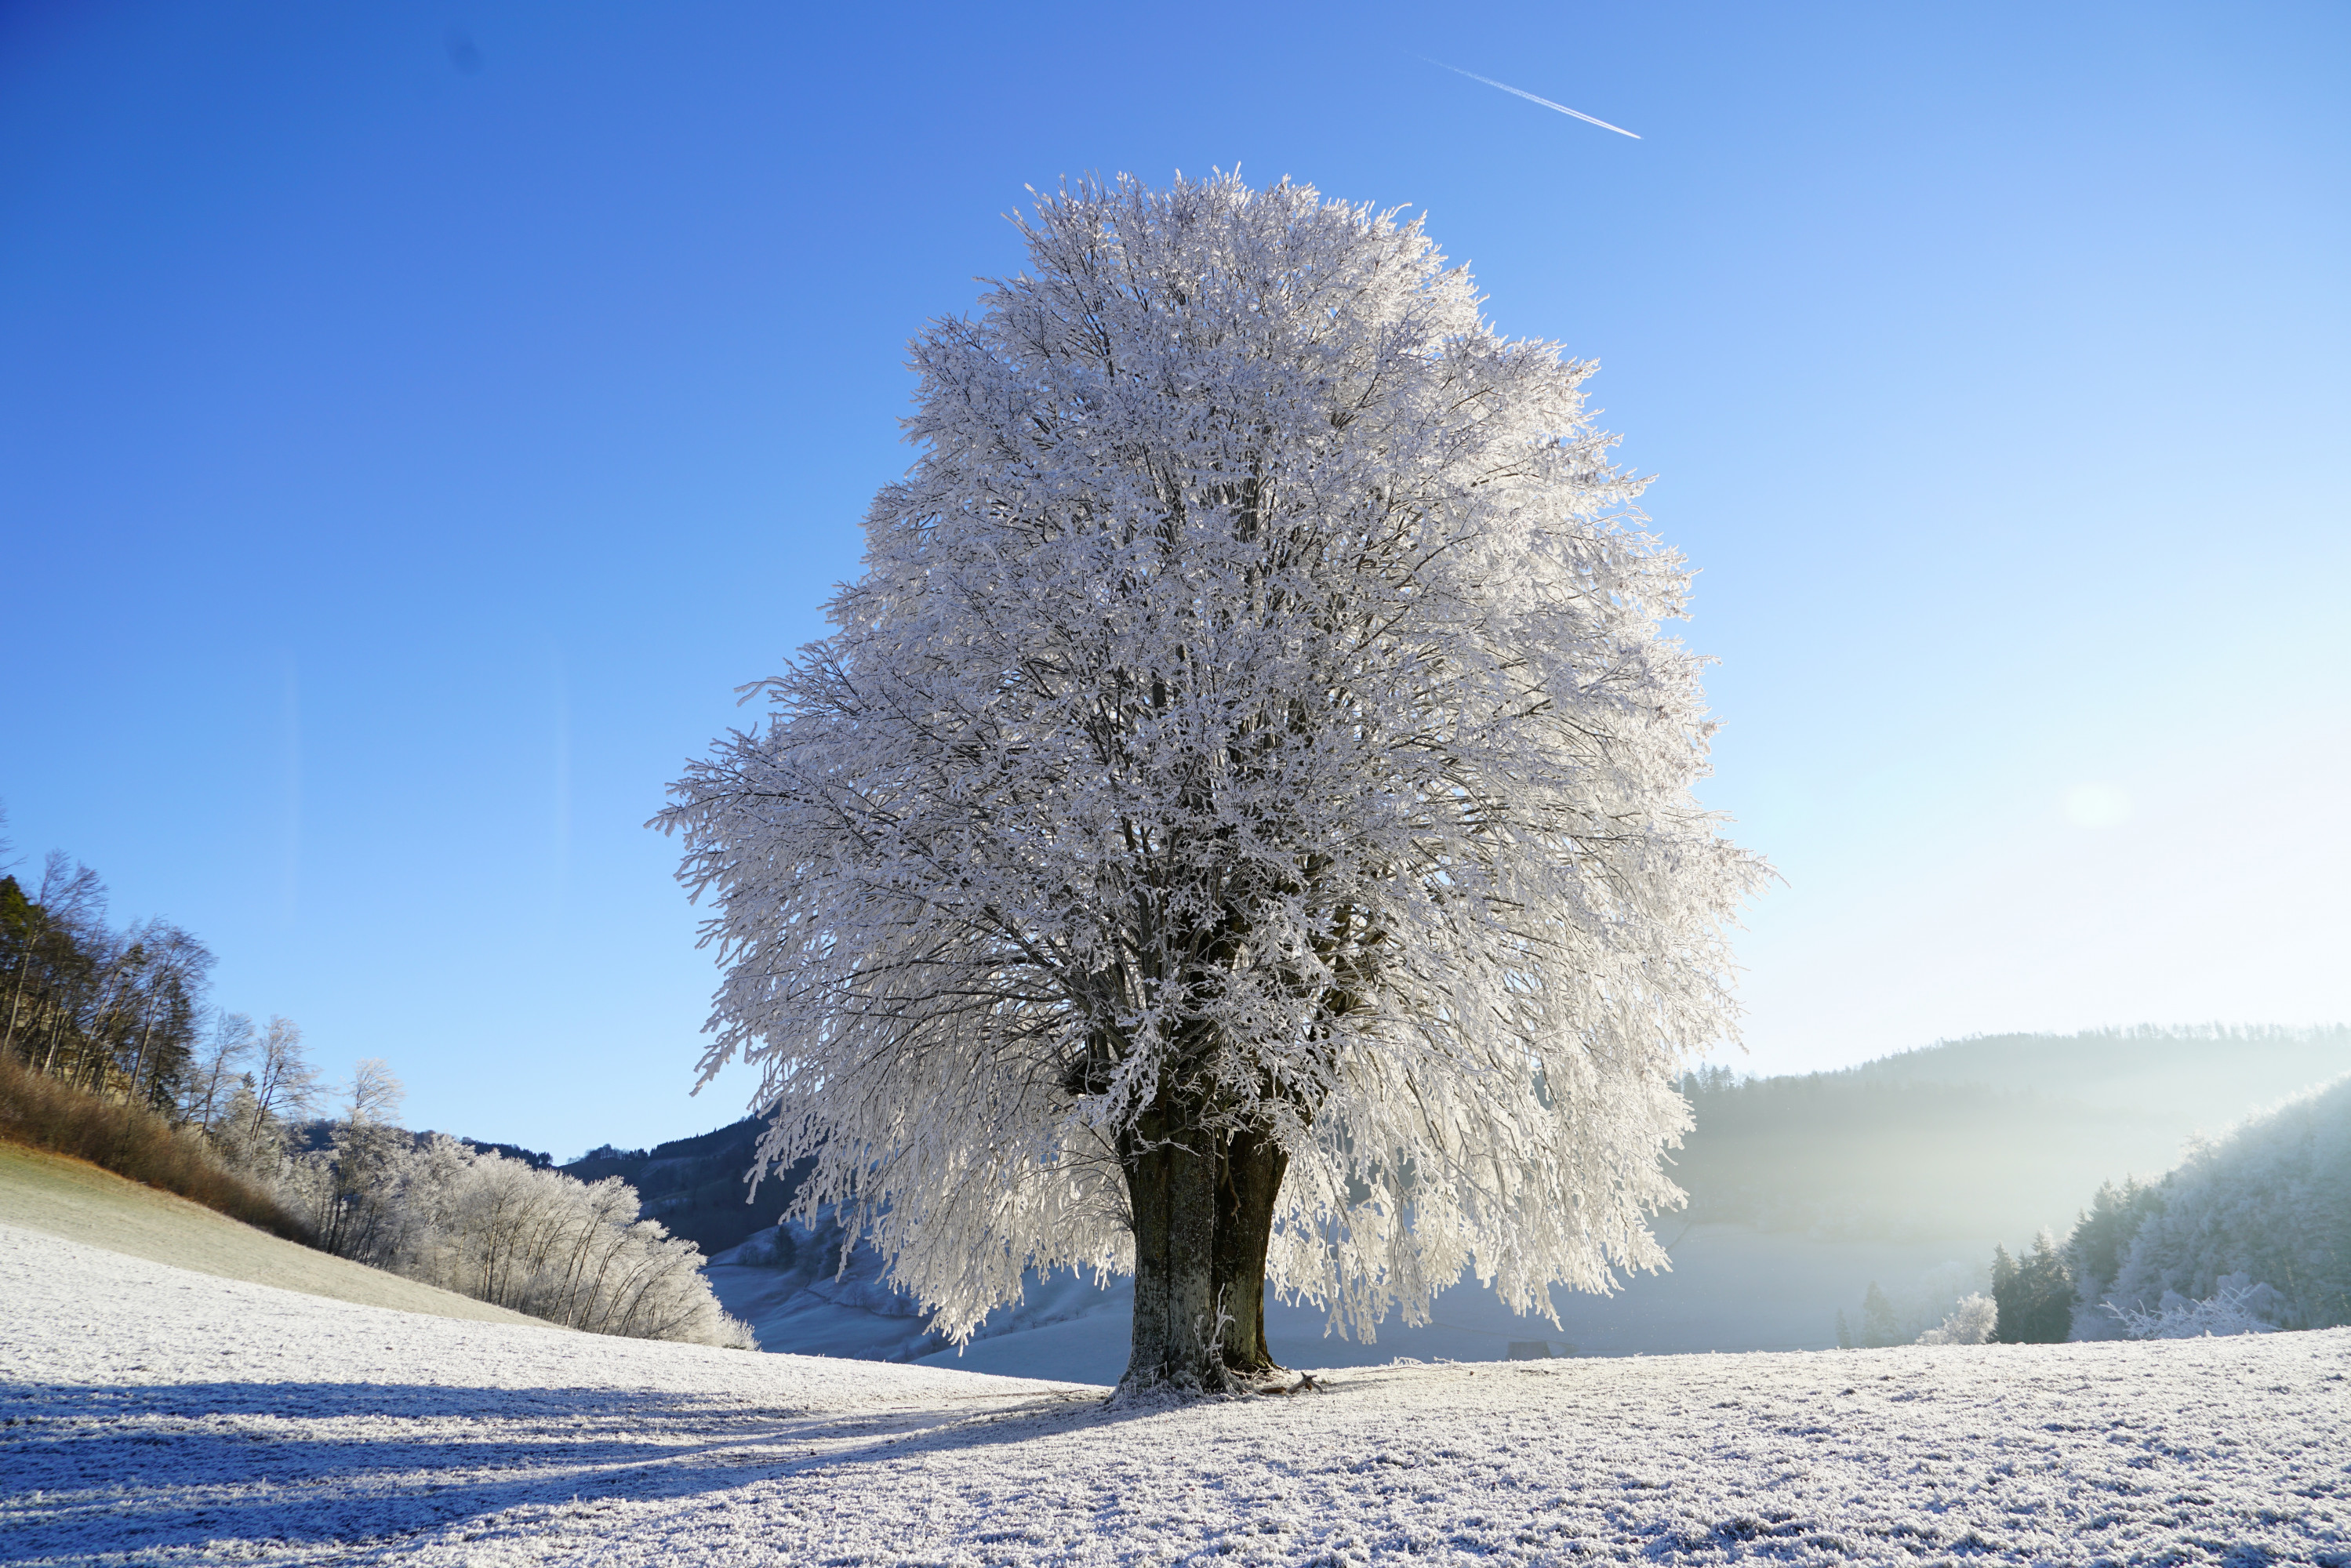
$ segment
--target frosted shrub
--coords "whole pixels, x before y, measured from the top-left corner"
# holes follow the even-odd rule
[[[2134,1340],[2179,1339],[2277,1332],[2278,1325],[2256,1314],[2255,1305],[2263,1294],[2275,1295],[2265,1285],[2231,1286],[2202,1301],[2191,1301],[2168,1291],[2157,1310],[2147,1312],[2107,1302],[2105,1309],[2121,1322],[2127,1337]]]
[[[691,1241],[671,1237],[658,1222],[639,1218],[635,1189],[615,1177],[590,1184],[436,1136],[420,1151],[410,1174],[415,1227],[405,1271],[467,1295],[591,1333],[756,1348],[745,1325],[723,1313],[701,1272],[702,1254]]]
[[[292,1154],[286,1129],[261,1116],[238,1150],[244,1166],[308,1224],[327,1250],[465,1295],[590,1333],[757,1349],[748,1326],[725,1313],[709,1289],[698,1247],[639,1217],[639,1195],[617,1177],[590,1184],[434,1134],[419,1145],[400,1129],[368,1124],[339,1124],[329,1150]]]
[[[1920,1344],[1980,1344],[1990,1342],[1997,1318],[1997,1307],[1991,1298],[1980,1292],[1964,1296],[1941,1324],[1922,1333],[1917,1342]]]
[[[748,1327],[723,1312],[703,1275],[700,1249],[640,1216],[639,1195],[618,1178],[590,1184],[436,1134],[419,1140],[392,1121],[405,1092],[386,1063],[371,1058],[356,1063],[325,1149],[305,1150],[299,1129],[285,1114],[311,1110],[319,1095],[318,1075],[301,1054],[299,1030],[281,1017],[259,1043],[263,1061],[225,1094],[214,1084],[204,1134],[219,1158],[272,1191],[325,1250],[573,1328],[601,1333],[757,1349]]]

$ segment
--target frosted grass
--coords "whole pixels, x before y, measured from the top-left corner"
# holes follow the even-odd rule
[[[47,1563],[244,1562],[936,1563],[1742,1562],[2351,1563],[2351,1330],[2146,1343],[1959,1347],[1343,1370],[1323,1394],[1108,1413],[1096,1388],[903,1366],[773,1355],[423,1317],[217,1280],[22,1230],[1,1228],[0,1560]]]

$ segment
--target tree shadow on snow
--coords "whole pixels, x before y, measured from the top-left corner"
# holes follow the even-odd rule
[[[673,1500],[908,1456],[1003,1445],[1160,1412],[1107,1410],[1096,1395],[1023,1396],[809,1410],[747,1403],[738,1397],[607,1389],[509,1389],[426,1385],[218,1382],[163,1385],[7,1387],[0,1390],[0,1510],[11,1525],[0,1537],[0,1562],[240,1542],[384,1542],[521,1508],[605,1500]]]

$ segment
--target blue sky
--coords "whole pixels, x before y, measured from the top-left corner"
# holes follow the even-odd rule
[[[218,950],[217,1000],[296,1018],[329,1069],[380,1054],[408,1080],[411,1122],[570,1153],[697,1132],[740,1113],[745,1074],[687,1098],[711,973],[664,840],[642,829],[683,761],[741,716],[731,695],[821,630],[817,606],[856,561],[864,499],[904,465],[904,339],[1019,259],[1004,214],[1065,173],[1225,169],[1425,211],[1438,243],[1474,269],[1498,326],[1602,361],[1593,390],[1660,532],[1703,569],[1688,639],[1720,661],[1709,686],[1725,727],[1706,795],[1784,875],[1742,938],[1751,1070],[1830,1066],[1973,1031],[2212,1019],[2296,1023],[2351,1016],[2346,572],[2351,390],[2351,15],[2338,6],[1335,6],[244,5],[16,5],[0,13],[0,783],[20,852],[66,849],[109,879],[118,914],[173,917]],[[1439,68],[1434,57],[1638,131],[1622,138]]]

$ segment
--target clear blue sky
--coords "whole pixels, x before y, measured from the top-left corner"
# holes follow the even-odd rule
[[[1426,211],[1439,244],[1473,266],[1498,325],[1603,361],[1593,388],[1661,532],[1703,569],[1690,640],[1721,660],[1709,686],[1725,725],[1707,795],[1784,874],[1743,939],[1751,1069],[1827,1066],[1981,1030],[2351,1016],[2345,770],[2351,762],[2351,622],[2341,604],[2351,506],[2351,13],[2339,5],[809,6],[15,4],[0,15],[0,781],[20,852],[67,849],[109,879],[117,914],[169,915],[218,950],[217,1000],[296,1018],[329,1069],[380,1054],[408,1080],[411,1122],[571,1153],[695,1132],[740,1113],[745,1074],[686,1098],[711,973],[651,815],[683,761],[740,716],[731,695],[821,630],[817,606],[856,561],[864,499],[903,465],[904,340],[1019,259],[1003,214],[1063,173],[1228,169]],[[1440,69],[1426,55],[1633,129],[1630,141]]]

